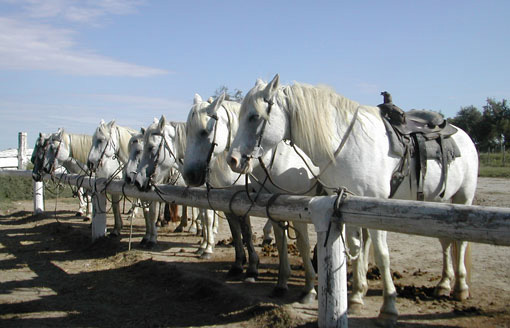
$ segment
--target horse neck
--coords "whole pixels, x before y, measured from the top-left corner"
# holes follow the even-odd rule
[[[214,158],[211,163],[210,169],[210,181],[213,186],[219,187],[223,187],[231,185],[237,179],[238,175],[232,172],[227,163],[227,159],[228,151],[224,151],[216,156]]]
[[[117,156],[119,160],[123,163],[127,163],[127,162],[129,158],[129,142],[131,138],[131,137],[137,132],[133,130],[125,127],[117,126],[115,127],[117,138],[118,138],[117,143],[118,143]],[[113,130],[113,128],[111,132],[112,134]]]
[[[360,112],[356,119],[361,124],[354,124],[355,128],[352,133],[349,133],[349,138],[353,138],[354,131],[359,132],[363,132],[363,120],[381,119],[376,115],[371,115],[379,112],[370,107],[362,106],[356,102],[334,93],[330,91],[322,91],[330,93],[316,100],[312,97],[305,100],[299,100],[292,99],[292,93],[291,86],[279,92],[278,102],[285,114],[287,122],[285,122],[288,136],[295,144],[305,152],[316,165],[327,163],[334,161],[334,154],[340,144],[354,117],[356,110]],[[362,126],[361,131],[355,127]],[[318,95],[322,92],[319,87]]]
[[[63,141],[65,137],[69,150],[70,158],[75,160],[82,165],[87,162],[88,153],[92,145],[92,138],[91,136],[76,134],[68,134],[64,132]]]

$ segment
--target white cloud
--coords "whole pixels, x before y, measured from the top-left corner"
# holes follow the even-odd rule
[[[60,72],[67,74],[93,76],[122,76],[141,77],[168,74],[166,70],[142,66],[120,61],[96,54],[90,51],[78,50],[73,39],[74,31],[67,29],[54,28],[45,24],[22,22],[13,19],[0,17],[0,69],[48,70]]]
[[[117,15],[123,15],[135,12],[137,7],[141,5],[144,1],[136,0],[46,0],[5,0],[3,1],[20,6],[22,11],[28,16],[32,18],[54,18],[58,17],[71,22],[93,24],[97,24],[99,19],[104,18],[104,16],[112,14]]]

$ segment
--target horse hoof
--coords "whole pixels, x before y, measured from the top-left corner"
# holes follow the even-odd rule
[[[205,249],[201,248],[199,248],[196,252],[195,250],[195,254],[199,255],[200,256],[204,253]]]
[[[82,220],[84,222],[86,222],[90,221],[90,218],[86,216],[84,216]]]
[[[436,288],[434,290],[434,296],[439,297],[449,297],[450,293],[450,289],[448,288],[436,286]]]
[[[145,245],[145,248],[148,249],[153,249],[155,247],[156,243],[156,242],[151,241],[147,241]]]
[[[204,252],[204,253],[200,255],[200,259],[204,260],[208,260],[212,258],[212,253],[208,253]]]
[[[271,297],[281,298],[285,296],[288,290],[288,288],[280,287],[275,287],[272,292],[271,295]]]
[[[377,319],[376,320],[377,325],[381,327],[390,328],[395,327],[397,323],[398,316],[395,314],[384,313],[380,313]]]
[[[83,214],[80,212],[76,212],[75,215],[77,217],[81,217]]]
[[[271,245],[272,241],[272,238],[267,238],[269,239],[264,239],[262,243],[262,246],[269,245]]]
[[[360,315],[362,312],[363,304],[357,303],[350,303],[348,307],[348,314],[353,315]]]
[[[115,231],[111,231],[113,232],[110,232],[108,236],[111,238],[117,238],[121,235],[117,232]]]
[[[176,229],[172,232],[176,233],[180,233],[183,232],[183,227],[181,226],[180,226],[176,227]]]
[[[191,227],[188,232],[192,234],[196,234],[197,233],[197,229],[195,227]]]
[[[256,281],[255,277],[246,277],[244,280],[244,282],[249,283],[255,283]]]
[[[142,238],[141,242],[140,240],[140,245],[142,245],[142,246],[146,244],[148,241],[148,239],[144,238]]]
[[[243,269],[242,267],[232,266],[228,272],[227,273],[227,277],[236,277],[242,275],[243,271]]]
[[[313,302],[317,298],[317,294],[313,291],[314,292],[303,292],[300,297],[299,303],[304,304],[309,304]]]
[[[469,290],[463,290],[459,291],[454,291],[453,296],[454,300],[459,301],[463,301],[469,298]]]

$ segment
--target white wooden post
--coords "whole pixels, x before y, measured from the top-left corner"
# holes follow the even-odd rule
[[[347,299],[347,265],[341,235],[343,230],[341,225],[331,220],[333,212],[334,199],[330,198],[315,198],[310,201],[309,205],[311,213],[311,218],[316,230],[317,234],[318,266],[318,310],[319,314],[318,319],[318,325],[321,328],[340,327],[348,327],[348,323],[347,310],[348,306]]]
[[[92,226],[92,239],[93,241],[106,235],[106,214],[107,210],[106,195],[104,191],[102,192],[98,191],[104,189],[104,183],[99,183],[99,179],[97,179],[94,188],[94,193],[92,196],[93,209]],[[103,181],[106,179],[101,179]]]
[[[44,212],[44,185],[43,181],[33,181],[33,185],[34,205],[34,212],[35,214],[39,214]]]
[[[25,132],[19,132],[18,137],[18,170],[25,170],[26,168],[26,160],[27,140],[27,133]]]

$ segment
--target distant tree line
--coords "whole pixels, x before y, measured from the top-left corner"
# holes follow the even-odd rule
[[[211,96],[215,99],[223,93],[225,93],[225,100],[234,101],[241,103],[244,97],[242,91],[237,89],[234,89],[234,91],[230,91],[228,87],[224,85],[215,90],[215,92],[213,96]]]
[[[487,102],[482,111],[473,106],[462,107],[455,117],[447,119],[449,122],[457,126],[467,132],[474,142],[480,152],[485,152],[491,149],[500,148],[504,145],[506,149],[510,144],[510,108],[506,99],[499,101],[488,97]]]

